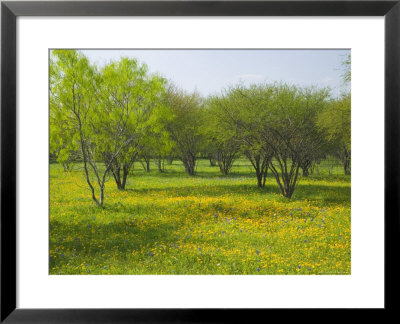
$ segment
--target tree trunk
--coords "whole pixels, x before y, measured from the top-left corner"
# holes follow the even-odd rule
[[[264,171],[263,178],[262,187],[265,187],[266,180],[268,171],[268,166],[266,166]]]
[[[123,170],[123,176],[120,190],[125,190],[126,184],[127,179],[129,171],[129,168],[124,165]]]
[[[130,159],[126,161],[121,165],[119,161],[115,160],[110,167],[110,170],[113,176],[116,183],[118,189],[121,190],[125,190],[126,186],[127,178],[137,156],[137,154],[133,154]],[[122,177],[121,174],[121,170],[122,172]]]
[[[184,165],[185,169],[185,170],[188,174],[192,176],[195,175],[195,167],[196,159],[194,155],[192,154],[188,154],[184,156],[181,159]]]
[[[220,169],[220,172],[224,175],[228,175],[233,165],[234,159],[235,161],[236,152],[226,152],[220,151],[218,152],[217,153],[217,157],[218,165]]]
[[[250,152],[246,152],[245,154],[251,163],[256,173],[257,181],[257,186],[260,188],[265,187],[265,185],[268,169],[268,165],[271,159],[269,156],[260,154],[254,154]]]
[[[146,161],[143,161],[145,162],[141,161],[142,166],[144,170],[144,171],[149,172],[150,172],[150,160],[145,158],[143,159]]]
[[[257,180],[257,186],[260,188],[265,187],[266,178],[267,174],[267,170],[268,170],[266,166],[264,166],[264,161],[259,161],[262,159],[256,159],[255,162],[255,168]]]
[[[309,175],[309,170],[311,166],[312,162],[313,161],[307,160],[306,160],[301,163],[302,174],[304,177],[308,177]]]
[[[257,185],[259,188],[263,187],[263,178],[262,173],[258,171],[257,173],[256,171],[257,181]]]
[[[158,171],[162,173],[164,172],[164,159],[160,157],[158,158],[157,159],[156,157],[155,162],[158,168]]]
[[[216,167],[217,163],[215,157],[211,154],[209,154],[209,158],[210,166],[214,167],[215,165]]]
[[[276,168],[271,159],[269,162],[269,166],[276,180],[281,192],[283,196],[290,199],[293,195],[297,180],[300,167],[298,164],[292,161],[289,171],[287,165],[287,160],[283,159],[275,158],[279,164],[280,172]]]
[[[344,154],[344,171],[345,175],[350,175],[351,173],[351,153],[345,149]]]
[[[99,205],[102,206],[103,206],[104,200],[104,186],[105,188],[104,183],[100,188],[100,198]]]
[[[344,174],[346,175],[350,175],[351,173],[350,168],[350,164],[348,160],[346,159],[344,162]]]
[[[119,189],[123,189],[120,175],[120,169],[122,169],[118,166],[111,168],[111,172],[117,185],[118,190]]]

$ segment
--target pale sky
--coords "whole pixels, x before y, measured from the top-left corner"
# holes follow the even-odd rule
[[[201,95],[206,96],[219,93],[230,85],[234,85],[243,82],[244,84],[281,81],[302,86],[331,87],[333,95],[337,95],[350,86],[344,87],[342,77],[343,71],[342,62],[350,52],[349,50],[234,50],[227,50],[81,50],[91,62],[101,66],[112,60],[117,60],[122,57],[128,57],[135,58],[148,66],[150,72],[157,73],[170,80],[179,87],[189,91],[198,91]]]

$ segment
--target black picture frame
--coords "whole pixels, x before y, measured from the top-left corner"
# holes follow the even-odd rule
[[[65,1],[17,1],[5,1],[1,3],[1,314],[0,321],[7,323],[125,323],[160,322],[164,323],[177,322],[181,323],[214,322],[236,322],[245,316],[251,323],[258,317],[266,316],[267,309],[102,309],[16,309],[17,294],[16,289],[16,193],[17,189],[16,178],[16,50],[16,20],[18,16],[385,16],[385,187],[385,311],[396,311],[399,281],[395,264],[398,258],[399,236],[400,231],[399,204],[399,166],[400,144],[399,140],[400,116],[400,1],[292,1],[263,1],[105,1]],[[377,310],[381,316],[382,310]]]

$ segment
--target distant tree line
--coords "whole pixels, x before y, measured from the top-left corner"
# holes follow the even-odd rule
[[[198,94],[185,92],[177,88],[161,76],[149,73],[146,65],[139,63],[136,59],[125,58],[110,63],[101,68],[91,64],[83,54],[74,50],[56,50],[51,52],[49,89],[50,93],[50,156],[57,160],[67,172],[74,161],[82,162],[85,177],[93,199],[100,207],[104,202],[105,184],[108,176],[112,175],[118,189],[125,190],[128,175],[134,162],[139,160],[146,171],[150,171],[150,162],[154,161],[160,172],[164,172],[165,163],[172,163],[173,159],[180,159],[188,175],[195,175],[198,157],[207,157],[212,165],[217,166],[223,175],[228,175],[236,159],[244,155],[254,168],[258,187],[264,187],[269,170],[273,176],[283,196],[292,197],[300,171],[306,177],[313,165],[330,155],[338,157],[342,163],[345,175],[351,172],[351,146],[350,135],[351,93],[344,93],[338,98],[332,98],[330,90],[311,87],[301,87],[280,83],[233,86],[217,96],[202,98]],[[348,67],[344,75],[345,82],[351,81]]]

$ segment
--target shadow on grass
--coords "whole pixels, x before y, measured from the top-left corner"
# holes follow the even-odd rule
[[[175,234],[181,224],[171,223],[147,223],[145,227],[140,226],[140,220],[129,219],[125,220],[115,221],[108,224],[98,224],[89,221],[76,224],[72,224],[58,221],[52,221],[50,225],[50,251],[57,256],[50,259],[50,268],[58,267],[74,261],[74,258],[87,258],[88,262],[96,258],[100,258],[105,254],[130,254],[133,252],[143,252],[150,251],[152,247],[157,246],[160,242],[167,246],[174,246],[177,239]]]
[[[221,197],[228,194],[237,195],[266,195],[265,199],[271,199],[270,193],[281,197],[279,198],[274,195],[273,199],[278,199],[282,202],[288,201],[315,200],[324,203],[337,204],[350,203],[351,187],[315,184],[309,184],[305,185],[298,183],[293,196],[290,200],[280,195],[279,187],[275,184],[266,184],[264,188],[259,188],[255,185],[236,185],[238,184],[229,185],[225,184],[221,185],[205,185],[203,191],[197,186],[171,186],[167,188],[157,188],[129,189],[126,191],[139,195],[153,195],[162,192],[163,197],[181,197],[196,196]]]
[[[200,196],[204,196],[215,197],[224,196],[227,194],[241,195],[269,193],[278,193],[278,187],[270,184],[266,184],[264,188],[260,188],[255,185],[240,185],[236,184],[228,185],[224,184],[218,185],[205,185],[199,186],[195,184],[192,186],[176,186],[172,185],[168,187],[164,188],[149,188],[131,189],[127,189],[127,192],[131,192],[140,195],[144,195],[153,194],[158,192],[162,192],[164,197],[177,197]]]
[[[306,199],[309,200],[313,200],[328,204],[350,204],[351,198],[351,186],[338,186],[315,184],[308,184],[306,185],[299,183],[296,187],[292,200],[301,201]]]
[[[163,172],[159,172],[158,170],[152,170],[148,172],[141,170],[136,170],[132,172],[131,177],[128,178],[128,182],[130,180],[150,178],[173,179],[219,179],[223,180],[236,179],[244,179],[253,181],[256,185],[256,175],[254,171],[249,169],[249,171],[242,171],[244,170],[236,171],[234,167],[231,172],[227,175],[222,175],[217,167],[207,167],[213,171],[197,171],[195,175],[189,175],[182,170],[169,169]],[[334,182],[340,181],[347,182],[351,179],[349,175],[322,175],[314,174],[307,177],[299,177],[299,181],[303,180],[319,182],[317,181]],[[269,171],[267,178],[275,180],[271,173]]]
[[[231,178],[235,179],[240,178],[248,178],[255,179],[255,173],[249,172],[232,172],[227,175],[224,175],[219,172],[219,169],[216,169],[211,172],[207,171],[198,171],[193,175],[189,175],[181,170],[167,170],[163,172],[160,172],[156,170],[152,170],[147,172],[140,170],[136,170],[132,172],[133,178],[137,177],[138,178],[154,177],[159,178],[166,178],[164,179],[173,178],[183,178],[187,179],[196,178],[208,178],[212,179],[216,178],[227,179]]]

